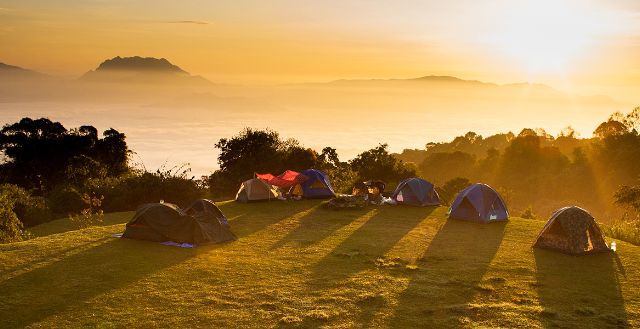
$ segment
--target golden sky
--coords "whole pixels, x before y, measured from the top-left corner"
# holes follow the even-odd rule
[[[640,88],[640,1],[630,0],[604,1],[530,1],[508,0],[501,1],[365,0],[321,1],[297,0],[172,1],[78,0],[38,1],[32,0],[0,0],[0,61],[57,75],[77,76],[95,67],[104,59],[116,56],[145,56],[164,57],[192,73],[202,75],[217,82],[265,83],[270,82],[321,81],[342,78],[400,78],[437,74],[504,83],[526,81],[546,83],[562,89],[593,93],[606,93],[629,98]]]

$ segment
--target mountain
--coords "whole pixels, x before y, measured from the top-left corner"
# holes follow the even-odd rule
[[[47,75],[34,71],[0,62],[0,77],[4,78],[13,79],[21,79],[40,78],[44,78],[48,77]]]
[[[84,74],[79,80],[85,82],[110,83],[115,83],[124,84],[128,83],[143,84],[163,84],[192,85],[212,85],[209,81],[200,76],[193,76],[178,66],[173,64],[164,58],[144,57],[135,56],[133,57],[122,57],[118,56],[104,61],[95,69]]]

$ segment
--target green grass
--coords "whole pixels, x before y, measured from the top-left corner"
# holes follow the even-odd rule
[[[618,241],[618,253],[576,257],[532,249],[531,244],[545,222],[514,218],[507,223],[487,225],[445,220],[446,208],[385,207],[341,212],[321,209],[315,201],[250,204],[225,203],[221,206],[240,240],[232,243],[183,249],[142,241],[110,238],[111,233],[121,232],[132,213],[107,214],[103,226],[73,231],[66,219],[33,228],[34,239],[0,246],[0,328],[87,327],[106,328],[125,327],[163,328],[208,327],[250,328],[259,327],[434,327],[518,327],[599,328],[640,327],[640,247]]]

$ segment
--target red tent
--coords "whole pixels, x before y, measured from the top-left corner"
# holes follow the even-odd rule
[[[298,184],[302,183],[309,178],[295,171],[288,170],[278,176],[275,176],[269,173],[263,174],[256,174],[257,178],[261,179],[270,184],[276,186],[284,188],[290,187]]]

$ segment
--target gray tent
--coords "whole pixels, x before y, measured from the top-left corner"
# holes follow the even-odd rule
[[[278,190],[273,186],[269,184],[258,178],[254,178],[246,181],[242,183],[236,195],[235,201],[246,203],[252,201],[265,201],[279,198],[278,197]]]
[[[228,225],[223,224],[216,214],[202,207],[202,201],[198,201],[184,211],[175,205],[167,203],[158,203],[144,204],[138,208],[133,218],[127,223],[123,238],[127,238],[160,242],[171,241],[179,243],[204,244],[211,243],[217,243],[235,240],[236,236],[228,230]]]

